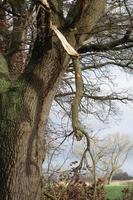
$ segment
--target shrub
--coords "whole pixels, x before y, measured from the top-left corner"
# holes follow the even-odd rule
[[[96,186],[96,190],[94,189],[94,185],[88,185],[83,181],[80,180],[80,179],[75,182],[71,181],[70,182],[63,185],[58,182],[56,183],[52,183],[50,187],[48,187],[45,183],[44,187],[44,191],[42,200],[50,200],[48,199],[57,200],[91,200],[95,199],[96,200],[105,200],[105,194],[103,184],[101,184],[98,182]],[[94,195],[95,193],[95,197],[94,199]]]

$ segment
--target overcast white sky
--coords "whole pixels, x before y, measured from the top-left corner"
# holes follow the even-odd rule
[[[116,118],[114,119],[110,119],[108,123],[103,123],[98,120],[93,120],[95,119],[89,120],[88,119],[88,124],[91,128],[97,132],[99,130],[100,130],[99,134],[104,135],[112,133],[119,132],[124,134],[128,134],[132,137],[131,138],[133,142],[133,103],[124,104],[120,103],[118,103],[118,108],[120,112],[120,115],[116,116]],[[133,74],[126,74],[123,72],[119,70],[114,70],[114,72],[113,72],[116,76],[115,82],[118,84],[118,88],[133,89]],[[133,151],[132,151],[129,156],[123,167],[123,170],[127,171],[129,174],[133,175]]]
[[[98,136],[102,136],[103,137],[104,135],[113,133],[118,132],[125,134],[130,134],[128,135],[132,136],[132,142],[133,140],[133,103],[126,104],[118,103],[116,109],[119,108],[120,112],[120,115],[113,118],[109,118],[109,119],[108,123],[103,123],[93,118],[91,118],[91,120],[89,115],[88,118],[85,118],[85,125],[92,129],[94,132],[98,133]],[[112,74],[114,74],[116,78],[115,77],[115,82],[118,86],[117,90],[124,88],[127,89],[133,89],[133,74],[126,74],[120,70],[116,69],[112,70]],[[133,151],[132,151],[129,156],[122,169],[127,172],[131,175],[133,176]],[[55,162],[55,166],[56,164],[58,166],[60,162],[63,162],[67,153],[68,147],[66,147],[64,154],[60,155]],[[55,124],[60,123],[59,117],[59,113],[55,111],[55,112],[53,115],[51,112],[51,117],[54,124],[55,121]],[[64,121],[64,126],[68,123]],[[67,156],[72,158],[71,152],[70,155]],[[70,140],[67,144],[69,145]]]

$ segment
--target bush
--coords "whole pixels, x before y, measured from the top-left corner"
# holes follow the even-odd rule
[[[42,200],[50,200],[48,199],[56,200],[60,199],[61,200],[93,200],[94,198],[94,192],[95,194],[95,200],[105,200],[105,194],[103,185],[98,182],[96,188],[96,192],[94,189],[94,185],[87,185],[84,181],[78,180],[75,182],[71,181],[68,183],[64,183],[64,185],[59,183],[52,183],[50,187],[49,187],[46,185],[44,185],[44,191]]]
[[[133,183],[132,185],[128,185],[130,186],[124,188],[122,192],[122,199],[120,200],[133,200]]]

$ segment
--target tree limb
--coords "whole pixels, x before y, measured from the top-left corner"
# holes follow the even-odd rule
[[[78,50],[78,52],[82,54],[85,53],[93,51],[95,52],[96,50],[96,52],[105,51],[114,50],[116,46],[118,49],[118,46],[129,43],[129,44],[132,43],[133,43],[133,39],[131,38],[129,38],[129,33],[126,33],[123,38],[113,41],[103,44],[99,43],[101,44],[93,44],[85,45],[81,46]],[[117,48],[116,50],[118,50]],[[133,47],[133,44],[132,45]]]
[[[75,133],[76,138],[78,141],[82,139],[84,131],[84,130],[81,125],[79,118],[79,108],[80,102],[82,98],[83,94],[83,82],[82,75],[80,67],[80,62],[78,58],[77,59],[73,59],[73,65],[75,72],[75,79],[76,85],[75,83],[76,91],[76,92],[72,102],[71,110],[72,112],[72,126]]]

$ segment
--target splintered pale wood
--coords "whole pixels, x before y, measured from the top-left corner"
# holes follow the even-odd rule
[[[53,30],[60,40],[64,48],[69,55],[75,57],[79,57],[79,55],[77,51],[71,46],[63,35],[58,29],[56,26],[51,23],[51,29]]]
[[[73,57],[79,57],[79,55],[77,51],[71,46],[63,35],[58,29],[55,25],[52,24],[52,20],[50,26],[51,28],[55,33],[59,39],[61,41],[62,45],[68,54]],[[41,4],[42,4],[48,8],[49,10],[50,8],[49,4],[47,0],[39,0]]]
[[[50,8],[49,4],[47,0],[39,0],[42,4],[48,8]]]

